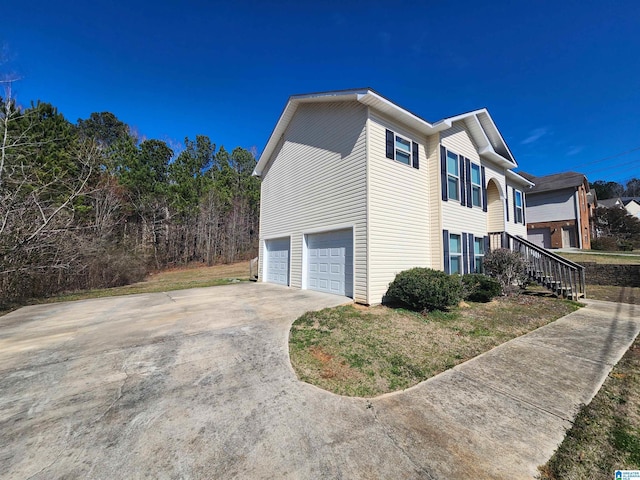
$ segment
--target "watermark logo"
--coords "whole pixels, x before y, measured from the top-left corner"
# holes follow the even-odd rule
[[[616,470],[615,473],[615,480],[640,480],[640,470]]]

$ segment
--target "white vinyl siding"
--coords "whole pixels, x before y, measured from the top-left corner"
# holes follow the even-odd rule
[[[516,185],[508,184],[508,198],[509,220],[506,225],[506,231],[513,235],[518,235],[527,238],[527,232],[526,223],[532,223],[529,217],[530,211],[528,204],[529,198],[525,193],[525,187],[521,185]],[[518,190],[522,192],[523,206],[523,213],[525,217],[525,224],[516,222],[514,207],[515,190]]]
[[[426,162],[422,162],[421,168],[426,170],[428,179],[429,231],[428,243],[430,252],[430,268],[444,270],[443,259],[442,215],[441,206],[441,179],[439,153],[440,149],[439,134],[435,134],[428,137],[427,142],[427,148],[428,158]]]
[[[466,206],[462,206],[458,201],[440,201],[442,211],[442,228],[453,232],[463,230],[472,232],[476,235],[486,235],[487,229],[487,213],[480,208],[469,208]],[[440,134],[440,142],[447,150],[470,159],[471,163],[482,164],[477,149],[464,123],[460,121],[453,124],[452,128]],[[488,182],[489,176],[489,172],[487,169],[486,173]]]
[[[291,236],[290,269],[290,285],[301,289],[303,283],[302,272],[303,237],[305,233],[334,230],[340,228],[353,228],[355,248],[354,263],[354,299],[359,302],[366,303],[366,266],[367,262],[366,225],[366,131],[367,108],[355,102],[303,104],[299,106],[263,174],[261,193],[261,217],[260,232],[261,238]],[[264,241],[261,241],[261,258],[264,253]],[[262,280],[262,263],[259,276]]]
[[[370,296],[369,303],[376,304],[380,303],[390,283],[398,272],[416,266],[429,266],[431,258],[430,233],[430,220],[433,213],[429,201],[429,172],[425,144],[427,139],[413,131],[408,130],[372,112],[370,116],[368,129],[369,133],[369,252],[370,256],[369,289]],[[406,168],[386,158],[386,128],[419,145],[420,169]]]
[[[488,225],[487,229],[489,233],[494,232],[501,232],[505,230],[505,209],[504,194],[501,195],[500,191],[493,181],[487,181],[487,195]]]

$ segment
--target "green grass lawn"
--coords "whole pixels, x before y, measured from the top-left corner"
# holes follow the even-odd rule
[[[388,392],[405,389],[484,352],[502,343],[535,329],[567,314],[578,308],[576,303],[545,296],[522,295],[518,297],[500,298],[488,303],[470,303],[446,312],[432,312],[425,316],[413,312],[381,306],[374,307],[344,306],[307,313],[295,321],[290,332],[289,349],[292,364],[300,379],[335,393],[351,396],[372,397]]]
[[[640,264],[640,253],[636,253],[630,252],[624,255],[620,254],[620,252],[610,253],[603,252],[602,254],[594,253],[579,253],[557,252],[553,252],[578,264],[585,262],[591,262],[603,264]]]

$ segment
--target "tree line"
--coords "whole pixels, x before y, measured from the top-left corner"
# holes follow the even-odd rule
[[[50,103],[36,102],[25,108],[20,107],[8,87],[0,102],[0,306],[70,290],[118,286],[142,279],[149,270],[198,262],[210,265],[247,259],[257,254],[260,183],[251,174],[255,165],[255,155],[239,146],[229,152],[204,135],[184,139],[184,149],[176,153],[164,140],[138,138],[127,125],[110,112],[95,113],[72,124]]]
[[[622,206],[607,208],[599,205],[595,212],[594,225],[595,238],[591,242],[592,249],[607,250],[631,250],[640,248],[640,220],[629,214]],[[598,200],[602,200],[621,197],[640,197],[640,179],[633,177],[624,185],[619,182],[600,180],[590,183],[590,189],[594,190]]]
[[[618,182],[612,181],[600,180],[590,183],[590,189],[595,191],[598,199],[602,200],[620,197],[640,197],[640,179],[634,177],[627,181],[624,185]]]

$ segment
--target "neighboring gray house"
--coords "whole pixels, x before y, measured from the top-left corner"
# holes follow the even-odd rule
[[[514,235],[526,235],[524,209],[526,204],[525,192],[533,184],[512,171],[518,166],[486,108],[430,123],[369,89],[365,88],[294,96],[290,97],[253,172],[262,177],[259,261],[259,280],[344,295],[364,304],[379,304],[396,273],[412,267],[420,266],[461,273],[481,270],[483,257],[488,248],[489,232],[509,232]]]
[[[519,172],[523,176],[536,184],[527,194],[527,239],[543,248],[576,248],[591,249],[592,219],[593,205],[595,201],[595,196],[591,195],[588,181],[585,175],[575,172],[567,172],[538,177],[524,172]]]

